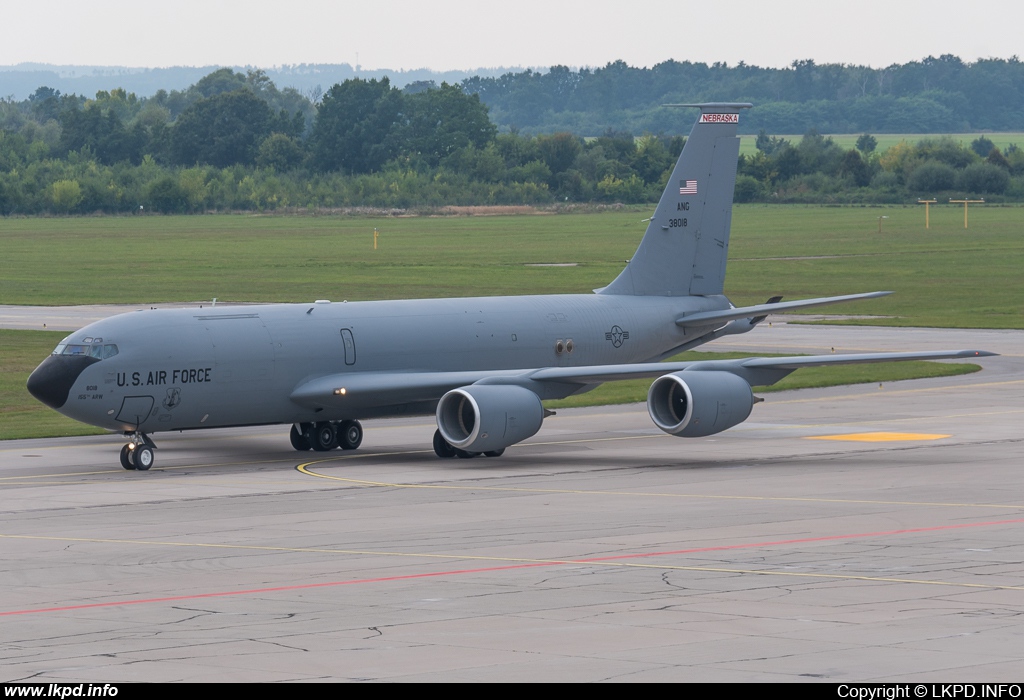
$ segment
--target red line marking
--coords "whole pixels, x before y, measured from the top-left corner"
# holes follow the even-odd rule
[[[645,553],[639,553],[549,562],[533,562],[469,569],[462,569],[395,576],[272,587],[139,599],[135,599],[0,612],[0,617],[8,616],[81,610],[87,609],[193,600],[221,597],[251,595],[321,588],[411,580],[435,577],[485,573],[510,570],[644,558],[775,546],[865,538],[1024,523],[1024,518],[917,528],[760,542]]]

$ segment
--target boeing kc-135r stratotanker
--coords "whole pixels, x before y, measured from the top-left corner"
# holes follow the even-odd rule
[[[537,434],[547,414],[541,401],[585,392],[603,382],[631,378],[656,378],[648,393],[648,411],[657,428],[680,438],[715,434],[745,421],[757,401],[750,387],[773,383],[801,367],[899,360],[957,358],[993,354],[977,351],[861,354],[665,363],[660,360],[723,336],[752,330],[767,314],[889,294],[879,292],[784,302],[773,296],[767,303],[736,309],[723,294],[739,143],[737,125],[745,103],[690,104],[701,111],[635,254],[615,280],[593,294],[294,304],[137,311],[98,321],[66,337],[28,378],[27,389],[42,402],[76,420],[126,434],[120,462],[127,469],[149,470],[154,460],[152,432],[265,424],[291,424],[291,444],[298,450],[355,449],[362,441],[361,418],[435,414],[437,425],[432,446],[439,457],[499,456],[508,447]]]

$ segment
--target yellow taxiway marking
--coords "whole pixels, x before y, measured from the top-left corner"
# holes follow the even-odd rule
[[[1024,586],[1005,585],[904,578],[784,571],[769,569],[746,569],[726,567],[673,565],[667,564],[591,560],[586,558],[574,559],[562,559],[507,557],[446,553],[420,553],[365,550],[350,550],[327,548],[304,548],[194,542],[61,537],[49,536],[0,534],[0,539],[13,539],[102,544],[116,544],[194,548],[226,549],[275,552],[332,554],[391,557],[419,559],[477,561],[529,566],[536,565],[586,566],[607,568],[642,569],[778,576],[801,578],[912,584],[992,590],[1007,590],[1024,591]]]
[[[857,433],[811,436],[805,436],[804,439],[867,442],[924,441],[942,439],[952,437],[948,434],[904,433],[889,432],[868,432],[864,433]]]
[[[309,476],[352,484],[353,486],[437,490],[478,491],[545,494],[647,497],[690,499],[763,501],[881,505],[894,505],[940,507],[968,507],[1002,509],[1024,509],[1024,504],[991,504],[901,501],[858,499],[834,499],[826,498],[732,495],[600,490],[565,489],[552,489],[471,485],[393,483],[337,476],[312,471],[310,467],[331,462],[353,459],[357,456],[352,455],[307,462],[296,466],[296,470]],[[417,451],[424,453],[433,451]]]

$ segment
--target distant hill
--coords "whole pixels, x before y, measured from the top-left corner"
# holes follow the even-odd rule
[[[41,86],[57,89],[62,93],[93,97],[97,91],[122,88],[141,97],[153,96],[158,90],[184,90],[204,76],[222,67],[228,67],[243,73],[257,66],[223,66],[213,65],[193,67],[181,66],[166,68],[140,68],[120,66],[89,66],[22,63],[12,66],[0,66],[0,98],[26,99]],[[293,87],[306,94],[319,86],[324,92],[333,85],[358,76],[365,79],[388,77],[393,85],[400,88],[419,81],[458,83],[469,77],[497,77],[506,73],[524,71],[522,67],[481,68],[462,71],[434,71],[427,69],[400,70],[384,69],[368,70],[343,64],[302,64],[263,68],[264,72],[279,88]]]

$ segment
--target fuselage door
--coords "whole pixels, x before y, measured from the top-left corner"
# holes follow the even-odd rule
[[[341,330],[342,341],[343,340],[345,364],[348,365],[354,365],[356,361],[356,351],[354,337],[351,329],[346,328]]]
[[[137,429],[149,418],[155,402],[153,396],[126,396],[123,400],[121,408],[116,418],[116,420],[126,425],[130,425]]]

